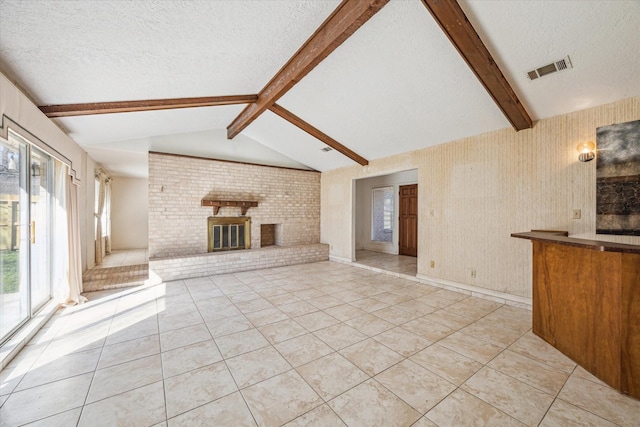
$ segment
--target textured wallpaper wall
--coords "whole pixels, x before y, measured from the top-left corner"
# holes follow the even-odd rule
[[[640,244],[640,238],[632,236],[595,235],[595,161],[583,164],[577,160],[576,144],[586,140],[596,141],[596,127],[640,119],[640,96],[581,111],[538,121],[532,129],[519,132],[507,129],[472,137],[425,149],[373,161],[366,167],[353,166],[323,173],[321,199],[321,242],[329,244],[331,255],[338,258],[353,259],[354,209],[353,197],[355,179],[415,168],[419,170],[419,229],[418,274],[424,276],[470,285],[527,298],[531,297],[531,243],[510,237],[510,233],[538,229],[568,230],[571,236]],[[580,209],[581,219],[572,219],[574,209]],[[471,269],[476,270],[476,278],[471,277]],[[435,268],[430,268],[430,261],[435,261]]]

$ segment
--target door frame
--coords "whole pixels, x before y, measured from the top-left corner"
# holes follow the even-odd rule
[[[370,223],[370,215],[365,215],[362,211],[362,202],[360,199],[361,193],[358,182],[366,180],[389,176],[398,175],[397,181],[383,185],[394,185],[394,218],[393,222],[394,232],[393,244],[389,246],[389,251],[372,249],[367,249],[398,256],[399,210],[399,186],[419,184],[419,170],[416,166],[412,168],[393,170],[386,173],[376,174],[350,179],[351,195],[351,200],[350,247],[350,257],[347,259],[332,255],[333,259],[351,262],[356,261],[356,250],[361,248],[363,241],[357,234],[362,226],[362,221],[366,220]],[[370,194],[369,187],[362,190]],[[370,230],[370,224],[363,229]],[[405,173],[413,174],[401,176]]]

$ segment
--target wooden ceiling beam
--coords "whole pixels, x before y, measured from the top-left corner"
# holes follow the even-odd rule
[[[269,107],[269,110],[296,126],[307,133],[321,141],[330,147],[363,166],[368,165],[369,164],[368,160],[359,155],[305,121],[277,104],[274,104]]]
[[[258,100],[254,103],[248,105],[233,121],[227,128],[227,135],[230,140],[236,136],[273,104],[339,46],[383,7],[387,4],[389,0],[343,0],[335,10],[293,56],[266,85],[258,95]]]
[[[533,127],[533,122],[481,39],[456,0],[421,0],[441,28],[486,89],[506,117],[517,131]]]
[[[235,95],[231,96],[225,96],[181,98],[107,102],[90,103],[70,104],[50,105],[37,107],[49,118],[103,114],[161,110],[170,109],[201,107],[253,103],[258,99],[258,95]]]

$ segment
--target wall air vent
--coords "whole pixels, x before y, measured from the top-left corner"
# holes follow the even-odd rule
[[[332,148],[327,146],[327,147],[322,148],[321,151],[326,152],[332,151]]]
[[[528,77],[531,81],[541,77],[560,71],[563,71],[572,68],[572,64],[568,55],[565,58],[543,66],[527,72]]]

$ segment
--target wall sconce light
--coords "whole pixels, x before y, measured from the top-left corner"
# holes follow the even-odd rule
[[[578,144],[576,148],[579,153],[580,153],[578,159],[582,162],[587,162],[592,160],[596,157],[594,152],[596,145],[591,141],[587,141]]]
[[[31,164],[32,174],[33,177],[37,177],[41,176],[41,172],[40,165],[37,163],[35,162]]]

